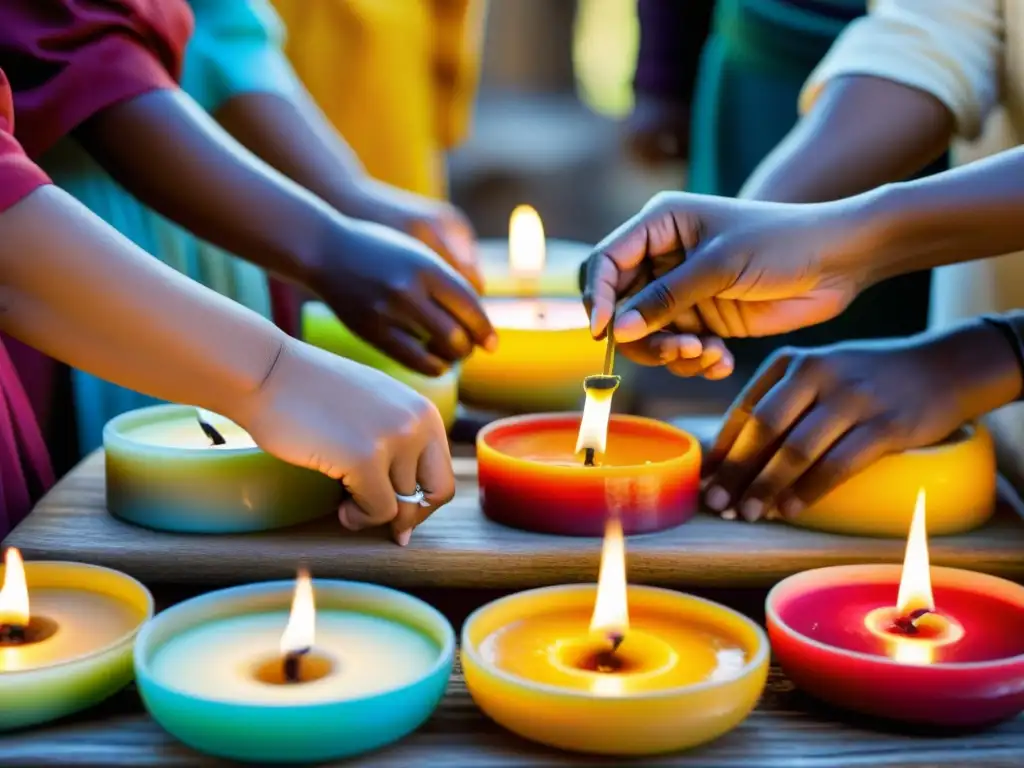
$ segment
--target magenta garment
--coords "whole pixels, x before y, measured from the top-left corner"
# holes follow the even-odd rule
[[[0,540],[27,515],[36,499],[53,484],[54,478],[47,450],[30,402],[5,347],[0,341]],[[39,187],[50,182],[46,174],[29,160],[14,137],[13,110],[9,86],[4,74],[0,70],[0,214]]]

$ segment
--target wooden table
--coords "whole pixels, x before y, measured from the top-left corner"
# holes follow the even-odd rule
[[[214,585],[293,576],[298,562],[305,562],[318,577],[363,579],[402,588],[520,588],[596,580],[601,545],[596,539],[540,535],[507,528],[484,517],[479,507],[475,460],[455,459],[458,488],[455,499],[416,530],[408,548],[397,548],[382,530],[353,534],[343,531],[333,516],[289,529],[258,534],[209,536],[158,533],[116,520],[106,512],[102,453],[96,453],[65,477],[5,541],[32,559],[78,560],[117,568],[149,584],[180,583]],[[905,544],[899,540],[877,540],[807,531],[781,523],[724,521],[714,515],[700,514],[688,523],[663,533],[630,538],[627,547],[631,581],[674,587],[770,587],[780,579],[809,568],[872,561],[902,562]],[[1005,486],[1000,511],[991,522],[970,534],[932,539],[930,543],[932,563],[983,571],[1024,581],[1024,529],[1017,494]]]
[[[1024,761],[1024,718],[972,735],[897,733],[826,710],[797,692],[778,669],[773,668],[766,692],[758,709],[733,732],[705,747],[652,761],[636,761],[636,765],[687,766],[710,768],[859,768],[956,766],[960,768],[1018,768]],[[135,690],[127,690],[99,708],[61,724],[0,738],[0,766],[7,768],[44,768],[48,766],[153,766],[217,766],[230,764],[200,755],[172,739],[143,712]],[[415,768],[435,766],[446,768],[480,768],[591,765],[622,765],[624,761],[568,755],[519,739],[485,718],[472,703],[460,670],[456,670],[440,708],[419,731],[391,747],[344,764],[375,768]]]

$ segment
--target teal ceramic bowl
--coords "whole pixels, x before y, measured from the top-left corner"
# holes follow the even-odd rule
[[[166,610],[149,622],[138,635],[134,655],[137,686],[147,711],[165,730],[188,746],[205,754],[248,763],[312,763],[346,758],[386,746],[413,732],[431,716],[444,694],[454,662],[455,632],[443,614],[419,599],[391,589],[365,583],[325,580],[313,581],[317,614],[329,611],[353,611],[393,621],[423,634],[437,649],[436,661],[424,674],[406,685],[367,696],[307,704],[248,703],[197,696],[155,673],[154,661],[163,646],[183,633],[206,624],[242,616],[290,610],[295,581],[268,582],[209,593]]]
[[[214,425],[226,439],[225,445],[213,447],[199,425],[195,408],[178,405],[158,405],[125,413],[109,421],[104,430],[107,505],[110,514],[129,523],[157,530],[180,533],[221,534],[256,532],[284,528],[336,513],[342,498],[342,485],[319,472],[289,464],[261,450],[239,426],[217,416]]]

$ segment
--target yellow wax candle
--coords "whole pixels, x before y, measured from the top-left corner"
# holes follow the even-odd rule
[[[582,382],[586,376],[602,371],[605,344],[592,338],[586,313],[579,299],[542,298],[538,299],[484,299],[483,305],[500,337],[499,349],[493,353],[474,352],[465,362],[460,383],[460,396],[464,402],[477,407],[505,412],[526,412],[576,410],[584,398]]]
[[[341,498],[342,485],[318,472],[289,464],[262,451],[241,427],[220,416],[204,412],[203,419],[223,436],[225,443],[216,446],[201,428],[197,408],[164,404],[123,414],[110,421],[104,431],[108,509],[113,515],[128,522],[160,530],[194,533],[234,533],[268,530],[292,525],[335,513]]]
[[[480,260],[485,282],[484,294],[489,297],[518,297],[534,295],[549,297],[578,297],[580,293],[579,282],[579,271],[583,262],[590,256],[591,248],[586,243],[546,238],[546,259],[542,270],[535,280],[524,280],[510,268],[508,240],[482,240],[479,245]]]
[[[132,644],[136,633],[153,612],[152,596],[142,585],[125,575],[108,569],[73,563],[39,562],[24,564],[16,549],[8,549],[0,573],[0,709],[0,732],[25,727],[67,715],[102,701],[130,681]]]
[[[706,742],[734,728],[752,710],[766,682],[769,646],[762,630],[749,619],[708,601],[658,588],[627,586],[622,526],[614,519],[608,523],[598,585],[575,585],[532,590],[498,600],[476,611],[463,626],[462,659],[467,686],[478,705],[497,722],[527,738],[564,749],[601,754],[636,755],[673,751]]]

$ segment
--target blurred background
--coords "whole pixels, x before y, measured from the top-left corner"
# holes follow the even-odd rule
[[[636,0],[490,0],[484,33],[480,83],[469,138],[449,156],[451,199],[468,213],[481,237],[507,237],[509,214],[516,204],[529,203],[540,212],[548,236],[594,243],[640,209],[657,191],[686,187],[686,162],[665,162],[656,167],[638,162],[625,148],[623,124],[635,105],[633,83],[640,34]],[[687,413],[722,413],[752,371],[754,365],[740,360],[736,373],[724,381],[683,380],[654,369],[631,371],[641,395],[634,407],[643,414],[666,418]],[[677,0],[712,6],[701,0]]]

